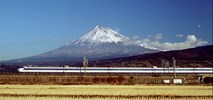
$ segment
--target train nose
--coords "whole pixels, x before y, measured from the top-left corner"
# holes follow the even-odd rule
[[[24,68],[18,68],[18,72],[24,72]]]

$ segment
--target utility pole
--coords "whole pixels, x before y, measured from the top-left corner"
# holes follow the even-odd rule
[[[173,58],[173,67],[174,75],[174,79],[176,79],[176,61],[174,57]]]
[[[165,63],[165,59],[161,59],[161,66],[163,69],[165,75],[165,66],[166,68]]]
[[[165,74],[166,72],[167,67],[168,68],[168,72],[166,73],[169,73],[169,61],[165,59],[162,59],[161,62],[161,67],[163,68],[164,72]]]
[[[124,62],[122,62],[121,66],[124,67]]]
[[[84,56],[83,61],[83,66],[85,70],[86,73],[86,67],[88,67],[88,60],[86,56]]]
[[[83,67],[86,67],[84,68],[88,67],[88,60],[86,56],[84,56],[83,61]]]

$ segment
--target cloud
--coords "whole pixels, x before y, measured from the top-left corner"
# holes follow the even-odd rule
[[[186,43],[196,43],[194,42],[198,41],[196,37],[194,36],[196,35],[188,35],[187,38]]]
[[[162,43],[158,41],[152,41],[148,39],[144,39],[141,41],[147,41],[146,43],[151,46],[159,49],[166,50],[177,50],[191,48],[199,46],[205,45],[209,42],[200,39],[196,39],[198,38],[194,35],[188,35],[185,41],[183,42],[179,42],[175,43],[167,42]]]
[[[181,34],[177,34],[176,37],[183,37],[185,35]]]
[[[134,39],[139,39],[141,37],[135,36],[131,37]]]
[[[153,40],[152,41],[150,37],[145,38],[141,40],[139,40],[139,37],[135,36],[131,38],[124,38],[123,41],[124,45],[148,45],[152,48],[156,48],[155,49],[167,51],[168,50],[179,50],[183,49],[192,48],[200,46],[207,45],[208,43],[208,42],[201,39],[199,39],[194,35],[188,35],[185,40],[186,41],[180,42],[161,42],[159,41],[163,38],[163,34],[161,33],[157,34],[156,35]],[[183,34],[179,34],[175,36],[179,37],[177,36],[182,37],[183,35]]]
[[[124,45],[137,45],[141,43],[141,41],[136,38],[132,37],[134,38],[127,38],[123,39],[124,43],[123,41]]]
[[[153,36],[150,34],[148,34],[147,37],[150,38]]]
[[[53,38],[53,41],[58,41],[60,39],[56,38]]]
[[[151,40],[147,38],[146,38],[141,41],[144,43],[149,43]]]
[[[116,32],[120,32],[120,29],[118,28],[115,29]]]
[[[163,37],[162,36],[163,34],[162,33],[158,33],[155,37],[155,38],[156,41],[160,41]]]
[[[199,28],[201,28],[201,25],[199,24],[196,26]]]

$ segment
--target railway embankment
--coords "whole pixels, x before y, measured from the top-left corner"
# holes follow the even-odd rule
[[[174,79],[173,74],[86,74],[80,73],[82,74],[64,73],[1,73],[0,76],[0,84],[17,84],[32,85],[37,84],[64,85],[86,85],[99,84],[104,85],[102,84],[121,85],[130,85],[149,84],[165,84],[169,85],[173,84]],[[179,84],[186,85],[191,85],[198,84],[203,85],[201,84],[207,85],[211,85],[212,83],[212,78],[205,78],[208,77],[213,77],[210,75],[205,75],[205,77],[202,76],[204,75],[192,74],[177,74],[176,79],[181,79],[181,83],[177,83]]]

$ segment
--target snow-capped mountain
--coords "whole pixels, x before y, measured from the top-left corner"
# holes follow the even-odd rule
[[[145,48],[158,50],[158,49],[151,46],[145,43],[143,43],[139,40],[132,39],[121,34],[120,34],[117,32],[107,27],[102,26],[98,25],[95,28],[88,33],[85,34],[78,39],[68,44],[67,45],[67,46],[75,44],[73,45],[84,45],[86,44],[95,45],[103,43],[116,43],[114,44],[122,43],[124,45],[136,45],[141,46]]]
[[[138,43],[136,42],[140,40],[134,40],[122,35],[115,31],[107,27],[101,26],[99,25],[97,26],[89,32],[85,34],[78,39],[58,49],[39,55],[37,56],[42,57],[78,57],[82,58],[83,56],[87,56],[90,58],[101,58],[108,57],[106,58],[125,56],[135,55],[139,54],[148,53],[156,51],[156,49],[155,48],[150,46],[147,44],[139,42]]]
[[[99,25],[97,26],[91,31],[89,33],[85,34],[81,37],[72,43],[75,44],[85,44],[90,43],[94,44],[105,43],[115,43],[122,42],[122,40],[128,38],[124,36],[109,28],[102,26]]]
[[[148,53],[158,52],[159,50],[156,48],[149,46],[149,45],[138,40],[132,39],[123,35],[122,35],[115,31],[107,27],[102,26],[98,25],[93,29],[89,32],[80,37],[80,38],[73,41],[55,50],[49,52],[34,56],[24,59],[22,59],[22,61],[26,60],[34,62],[38,61],[47,62],[51,62],[68,61],[72,62],[77,61],[82,61],[82,57],[87,56],[91,62],[91,60],[97,60],[113,58],[124,57]]]

